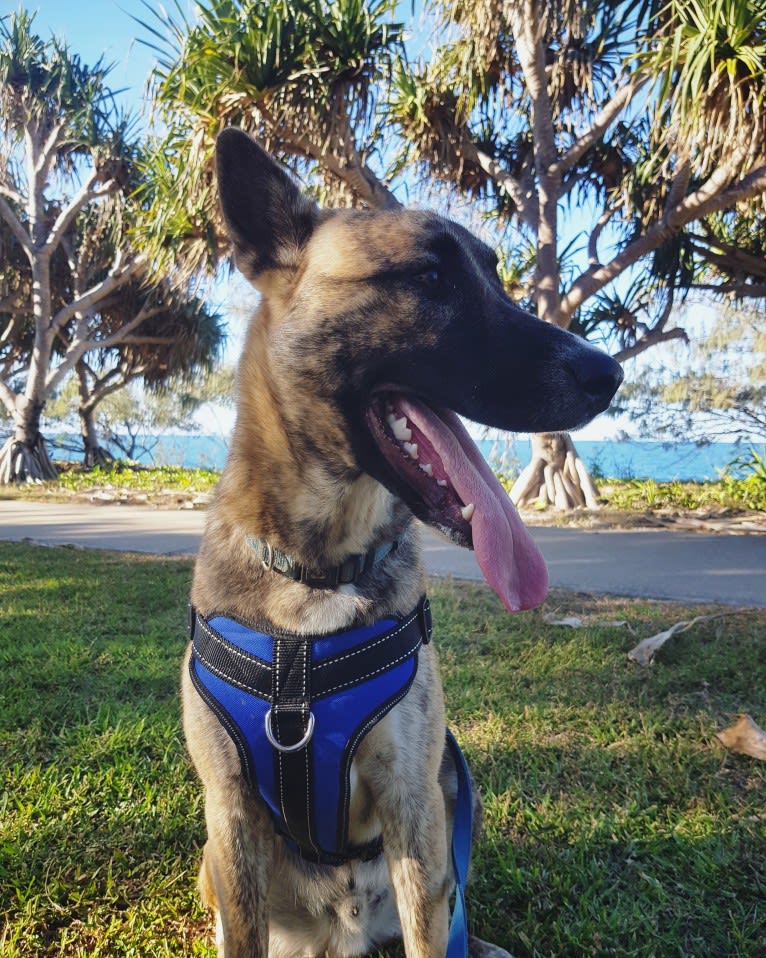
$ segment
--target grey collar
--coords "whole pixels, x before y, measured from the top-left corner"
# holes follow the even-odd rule
[[[353,554],[338,565],[325,569],[313,569],[303,565],[290,556],[261,539],[247,535],[247,542],[263,565],[265,569],[278,573],[294,581],[300,582],[312,588],[336,588],[340,585],[356,583],[359,579],[396,550],[399,544],[397,540],[385,543],[362,554]]]

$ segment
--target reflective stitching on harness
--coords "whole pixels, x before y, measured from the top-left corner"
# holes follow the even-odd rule
[[[341,662],[368,651],[393,638],[409,627],[417,617],[417,613],[414,613],[395,630],[386,634],[375,641],[336,657],[330,657],[318,663],[313,667],[318,670]],[[331,689],[327,691],[332,691],[335,689]]]
[[[339,690],[358,684],[383,672],[404,661],[411,656],[421,646],[420,639],[411,649],[386,665],[347,682],[339,684],[326,690],[324,693],[326,695]]]
[[[269,665],[259,661],[257,657],[241,651],[237,646],[227,640],[213,629],[206,620],[198,617],[198,621],[202,630],[210,640],[218,644],[223,644],[231,654],[247,662],[248,664],[265,672],[271,671]]]
[[[227,673],[224,673],[215,666],[195,647],[194,654],[203,664],[208,670],[222,680],[238,688],[243,691],[254,694],[251,687],[236,680]]]
[[[381,838],[356,846],[348,836],[351,790],[351,766],[357,748],[370,729],[405,697],[417,673],[419,646],[428,640],[422,619],[425,596],[414,611],[402,619],[392,616],[331,635],[302,635],[274,630],[273,635],[221,613],[213,613],[217,624],[211,627],[201,614],[193,613],[191,672],[196,687],[238,749],[245,777],[269,806],[277,830],[300,856],[317,863],[334,864],[380,854]],[[271,703],[277,742],[282,738],[281,718],[292,712],[289,733],[292,737],[298,722],[305,722],[306,713],[315,718],[317,734],[305,747],[303,758],[285,756],[268,741],[263,727]],[[262,651],[256,662],[249,651],[255,642]],[[310,661],[315,653],[324,655],[319,663]],[[294,669],[304,667],[299,681]],[[343,651],[333,657],[333,647]],[[321,682],[316,671],[323,667]]]
[[[390,702],[385,704],[382,708],[372,715],[358,731],[348,748],[349,762],[347,768],[350,773],[351,761],[360,741],[375,724],[379,721],[397,704],[406,696],[410,686],[408,686]],[[349,823],[350,791],[350,783],[347,776],[344,789],[345,793],[342,810],[341,834],[347,834]]]

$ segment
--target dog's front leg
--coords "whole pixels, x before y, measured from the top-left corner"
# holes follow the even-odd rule
[[[425,796],[421,785],[414,793],[402,793],[395,804],[382,814],[385,853],[397,904],[405,950],[407,958],[445,958],[448,930],[448,900],[451,884],[448,867],[444,801],[440,788],[431,789]]]
[[[452,886],[448,856],[445,800],[439,777],[444,753],[445,721],[443,699],[437,664],[431,645],[421,649],[417,677],[406,697],[368,736],[366,769],[382,831],[385,855],[396,900],[407,958],[444,958],[448,933],[448,901]]]
[[[206,794],[206,815],[208,835],[200,873],[200,889],[203,901],[216,912],[218,958],[267,958],[269,945],[268,918],[268,898],[273,859],[273,830],[267,816],[246,793],[235,788],[223,795]]]

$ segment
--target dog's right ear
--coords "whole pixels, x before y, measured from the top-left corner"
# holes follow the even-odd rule
[[[318,213],[317,205],[303,194],[287,173],[247,134],[235,128],[226,128],[218,136],[216,142],[216,160],[218,187],[221,207],[228,234],[234,246],[236,266],[256,287],[270,270],[292,270],[296,268],[302,251],[314,228]]]

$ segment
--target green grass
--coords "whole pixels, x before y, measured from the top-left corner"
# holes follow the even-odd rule
[[[650,670],[629,664],[625,653],[640,639],[701,610],[676,605],[553,594],[545,608],[588,617],[594,624],[579,631],[546,626],[539,611],[511,618],[486,587],[434,582],[431,591],[451,725],[461,741],[485,799],[485,831],[476,855],[469,905],[473,929],[521,958],[536,956],[691,956],[764,958],[766,951],[766,763],[724,752],[714,736],[740,710],[766,723],[766,612],[744,612],[707,622],[669,641]],[[197,903],[194,885],[204,829],[200,790],[185,755],[179,724],[177,688],[190,565],[187,561],[0,543],[0,775],[0,906],[5,924],[0,943],[2,956],[212,956],[210,924]],[[597,623],[627,618],[629,631]]]

